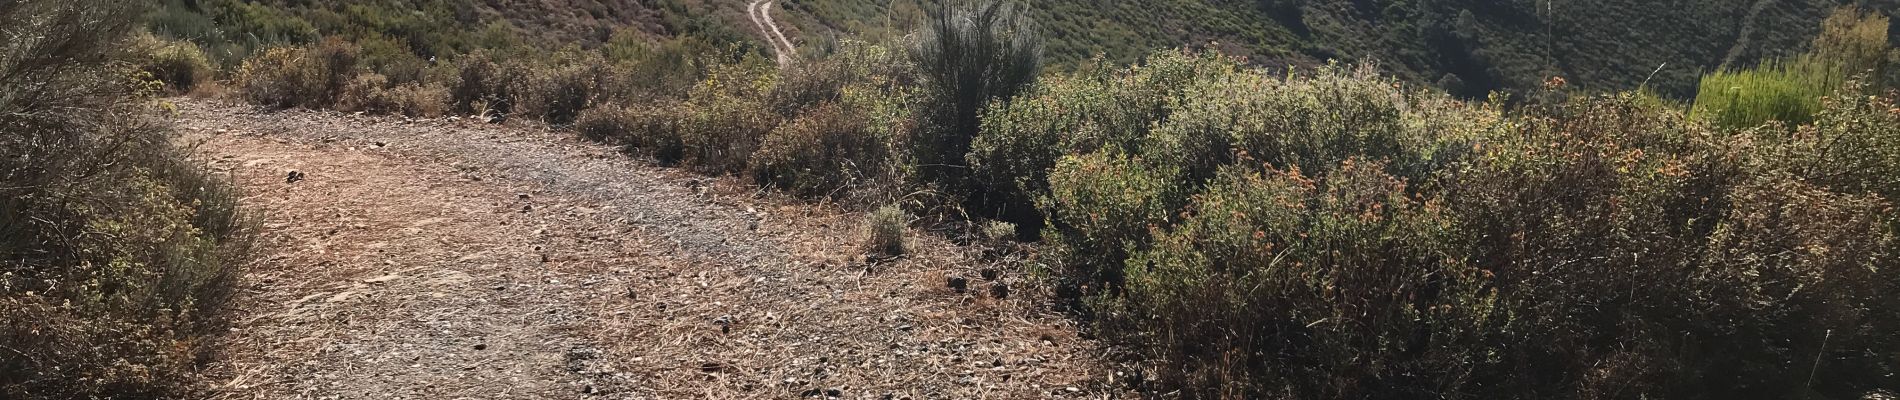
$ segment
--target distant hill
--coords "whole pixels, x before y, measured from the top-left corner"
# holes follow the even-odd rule
[[[1266,66],[1315,66],[1333,60],[1352,62],[1375,60],[1389,73],[1409,81],[1438,85],[1462,96],[1477,97],[1492,91],[1520,92],[1540,86],[1547,77],[1560,76],[1582,89],[1627,90],[1644,84],[1662,94],[1683,99],[1693,94],[1699,74],[1726,65],[1747,66],[1769,57],[1800,52],[1818,29],[1818,22],[1838,5],[1853,3],[1890,15],[1900,8],[1900,0],[1287,0],[1040,0],[1018,2],[1046,37],[1048,56],[1060,67],[1098,58],[1115,63],[1130,62],[1161,48],[1211,46]],[[756,50],[767,48],[744,15],[746,0],[360,0],[321,2],[307,0],[164,0],[154,26],[174,36],[197,37],[222,34],[231,42],[308,41],[319,35],[385,35],[422,54],[453,53],[493,44],[496,29],[509,28],[543,44],[595,46],[620,33],[655,39],[687,35],[718,41],[754,42]],[[941,10],[943,0],[780,0],[775,10],[786,32],[801,42],[803,53],[823,52],[827,44],[847,36],[879,41],[902,36]]]
[[[1784,0],[1205,0],[1043,0],[1021,2],[1044,31],[1049,54],[1059,62],[1076,62],[1100,55],[1111,61],[1127,62],[1148,54],[1152,49],[1218,43],[1218,48],[1265,65],[1310,66],[1334,59],[1345,61],[1378,60],[1387,71],[1408,80],[1438,84],[1465,96],[1480,96],[1491,90],[1519,90],[1537,87],[1548,76],[1563,76],[1570,82],[1590,89],[1617,90],[1636,88],[1648,79],[1651,88],[1676,97],[1692,96],[1698,74],[1728,63],[1751,64],[1764,57],[1800,52],[1827,14],[1839,5],[1856,3],[1890,15],[1900,7],[1900,1]],[[839,33],[874,37],[906,32],[942,6],[935,0],[786,0],[783,8],[796,16],[788,19],[811,41]]]

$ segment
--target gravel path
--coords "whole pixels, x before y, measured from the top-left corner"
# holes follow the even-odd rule
[[[180,99],[182,140],[197,143],[213,168],[230,172],[248,192],[247,205],[264,212],[268,255],[245,271],[230,333],[208,372],[216,388],[209,398],[823,398],[1102,398],[1124,394],[1099,345],[1078,336],[1074,323],[1041,307],[1050,302],[1017,265],[984,260],[978,250],[919,236],[916,255],[890,263],[867,263],[860,254],[858,215],[762,193],[730,179],[714,179],[661,168],[560,132],[438,119],[416,121],[305,111],[259,112],[247,107]],[[945,287],[950,277],[968,277],[971,291]],[[1012,287],[1009,296],[991,295],[992,284]]]
[[[770,11],[773,5],[773,0],[755,0],[747,5],[748,16],[766,38],[768,43],[772,46],[778,63],[782,66],[789,65],[796,52],[796,48],[783,33],[775,22]]]

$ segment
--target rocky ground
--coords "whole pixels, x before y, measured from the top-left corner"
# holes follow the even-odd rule
[[[982,256],[981,249],[914,232],[915,254],[895,261],[868,262],[861,251],[862,215],[774,195],[743,184],[660,167],[543,127],[490,125],[467,119],[414,120],[307,111],[268,111],[201,100],[178,99],[178,128],[216,170],[228,171],[247,193],[245,204],[263,215],[267,255],[244,270],[232,328],[207,372],[215,386],[209,398],[464,398],[1101,398],[1117,396],[1122,385],[1097,344],[1078,336],[1074,321],[1048,310],[1047,294],[1017,265]],[[968,278],[967,291],[947,287],[951,278]]]

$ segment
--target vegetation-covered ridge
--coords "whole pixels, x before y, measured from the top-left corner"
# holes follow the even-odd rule
[[[150,38],[161,49],[143,66],[178,92],[224,93],[259,104],[430,116],[478,114],[496,122],[537,120],[622,146],[628,153],[706,173],[745,176],[758,184],[875,212],[867,250],[882,258],[903,256],[899,220],[958,235],[993,238],[1014,227],[1020,239],[1040,242],[1029,268],[1109,345],[1131,349],[1142,376],[1129,389],[1194,397],[1387,398],[1861,398],[1900,386],[1900,299],[1889,294],[1900,288],[1900,111],[1890,87],[1891,29],[1882,13],[1814,4],[1686,5],[1599,3],[1600,10],[1546,1],[1467,10],[1457,3],[1385,3],[1392,16],[1460,9],[1437,28],[1466,44],[1464,59],[1420,51],[1419,59],[1479,75],[1434,80],[1412,64],[1304,61],[1294,71],[1256,66],[1263,54],[1299,55],[1311,50],[1136,50],[1139,62],[1101,61],[1046,68],[1076,36],[1059,28],[1075,15],[991,2],[925,19],[900,41],[839,40],[782,69],[744,42],[688,34],[664,40],[618,34],[597,45],[538,50],[511,25],[493,30],[499,41],[425,58],[391,36],[335,33],[259,48],[234,61],[214,61],[203,42]],[[1364,33],[1313,22],[1373,13],[1365,3],[1329,6],[1269,2],[1263,16],[1299,11],[1297,38]],[[661,19],[682,32],[717,32],[719,14],[694,11]],[[1374,30],[1385,43],[1435,39],[1430,34]],[[1663,60],[1719,69],[1708,75],[1652,66]],[[1479,103],[1458,99],[1496,87],[1517,92]],[[1793,21],[1816,35],[1738,22]],[[1748,38],[1746,46],[1705,47],[1725,35]],[[1702,92],[1692,105],[1667,99],[1692,88]]]
[[[1533,93],[1547,76],[1562,76],[1583,88],[1600,91],[1632,90],[1644,85],[1670,97],[1685,98],[1693,94],[1699,74],[1726,66],[1740,67],[1802,51],[1830,9],[1849,3],[1888,14],[1900,9],[1893,1],[1803,1],[1705,0],[1669,2],[1619,0],[1498,2],[1463,0],[1082,1],[1022,1],[1021,5],[1048,39],[1049,56],[1059,64],[1075,65],[1101,55],[1110,64],[1132,63],[1156,50],[1184,46],[1205,47],[1246,58],[1251,65],[1315,67],[1333,59],[1350,63],[1377,61],[1383,72],[1406,81],[1433,84],[1461,96],[1479,98],[1491,91]],[[790,25],[804,27],[807,40],[822,43],[828,35],[875,37],[899,36],[930,21],[944,2],[928,0],[794,1],[784,6],[796,15]]]
[[[1092,63],[1124,64],[1140,60],[1156,50],[1184,47],[1211,49],[1238,56],[1249,65],[1315,67],[1332,60],[1353,63],[1376,62],[1384,73],[1409,82],[1433,85],[1465,98],[1481,98],[1493,90],[1522,95],[1536,92],[1546,77],[1562,76],[1578,88],[1607,92],[1646,88],[1669,98],[1687,98],[1695,93],[1699,76],[1707,71],[1746,67],[1804,51],[1830,9],[1847,3],[1885,14],[1900,10],[1894,1],[1803,0],[1799,1],[1703,0],[1670,3],[1624,0],[1490,2],[1467,0],[1106,1],[1056,0],[1017,3],[1044,38],[1051,63],[1069,69]],[[244,0],[168,1],[152,17],[156,33],[200,42],[217,59],[229,61],[277,44],[308,44],[327,36],[342,36],[380,53],[404,49],[426,58],[536,44],[553,49],[573,43],[588,49],[616,41],[646,43],[681,41],[712,43],[714,48],[737,44],[751,52],[764,52],[768,46],[741,9],[747,3],[703,0],[556,0],[484,2],[362,0],[314,3]],[[846,38],[876,42],[895,40],[939,18],[948,3],[937,0],[779,1],[781,23],[807,56],[822,56]]]

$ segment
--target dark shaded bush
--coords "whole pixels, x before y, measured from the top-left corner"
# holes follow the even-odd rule
[[[802,196],[815,197],[837,196],[850,189],[869,189],[892,184],[891,174],[895,173],[892,144],[896,140],[887,129],[880,129],[870,117],[848,106],[828,104],[812,109],[776,128],[768,134],[752,161],[753,174],[760,183],[785,189]]]
[[[487,51],[477,51],[463,56],[456,61],[456,79],[450,90],[452,110],[458,113],[473,115],[506,114],[513,112],[513,101],[516,97],[510,84],[511,80],[526,76],[525,71],[515,64],[500,62]]]
[[[0,55],[0,125],[0,296],[0,397],[12,399],[131,398],[185,397],[198,385],[195,378],[208,336],[220,331],[216,322],[239,264],[247,258],[250,231],[248,221],[237,209],[238,195],[171,144],[166,125],[152,116],[150,96],[157,87],[141,80],[130,35],[140,4],[108,1],[16,2],[0,8]]]
[[[980,112],[993,101],[1007,100],[1034,82],[1042,67],[1041,40],[1031,26],[1004,1],[990,1],[985,4],[966,8],[946,7],[940,17],[921,31],[911,55],[922,79],[924,102],[921,111],[925,122],[911,140],[912,155],[916,160],[918,178],[926,182],[962,189],[968,174],[965,158],[980,127]]]
[[[1454,217],[1430,200],[1409,196],[1406,185],[1378,163],[1348,159],[1323,178],[1312,178],[1295,171],[1265,171],[1243,167],[1226,167],[1187,208],[1178,226],[1159,233],[1151,248],[1128,259],[1127,295],[1117,300],[1139,337],[1158,346],[1157,354],[1176,364],[1162,377],[1205,397],[1374,398],[1457,397],[1451,394],[1468,393],[1473,368],[1483,368],[1496,351],[1486,341],[1505,317],[1492,314],[1497,294],[1488,290],[1485,274],[1462,261]]]
[[[620,145],[625,152],[650,156],[663,164],[675,164],[682,161],[685,149],[680,125],[687,106],[675,102],[631,107],[623,107],[609,104],[584,110],[574,127],[583,137]]]
[[[618,73],[597,56],[567,54],[568,59],[524,66],[520,71],[526,75],[510,77],[514,86],[510,91],[515,97],[514,110],[523,116],[538,118],[550,124],[561,125],[573,123],[583,110],[603,100],[615,84],[614,76]]]

